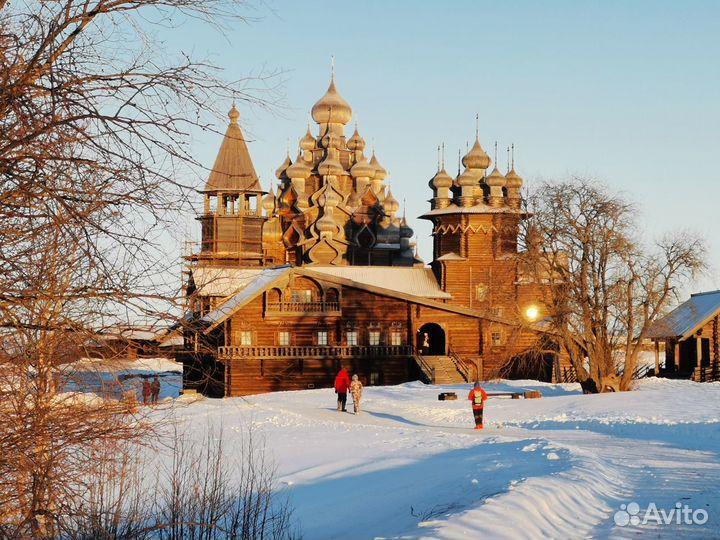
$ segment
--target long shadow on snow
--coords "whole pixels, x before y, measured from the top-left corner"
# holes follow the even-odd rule
[[[292,500],[305,538],[323,538],[352,539],[402,535],[428,535],[432,529],[417,527],[420,522],[439,519],[477,505],[483,500],[508,491],[514,484],[530,477],[550,475],[569,469],[571,464],[568,454],[562,450],[554,450],[562,459],[550,462],[542,450],[529,452],[521,450],[533,442],[544,446],[545,442],[534,438],[521,441],[497,443],[491,440],[470,448],[448,451],[409,462],[403,457],[402,452],[389,450],[386,458],[348,472],[342,477],[335,476],[309,484],[295,484],[291,489]]]
[[[510,423],[506,424],[534,431],[545,430],[572,430],[576,428],[605,435],[630,439],[661,442],[671,447],[688,450],[706,451],[720,456],[720,441],[718,437],[720,426],[719,422],[704,423],[652,424],[646,423],[604,422],[593,420],[582,420],[565,422],[549,421]]]

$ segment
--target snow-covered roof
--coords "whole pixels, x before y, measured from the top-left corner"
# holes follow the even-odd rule
[[[434,216],[452,214],[512,214],[527,215],[526,211],[521,209],[517,209],[505,206],[499,207],[494,207],[484,203],[480,203],[469,207],[464,207],[453,204],[443,208],[436,208],[427,212],[420,216],[420,219],[429,219]]]
[[[96,339],[98,343],[105,341],[116,339],[135,340],[142,340],[151,341],[156,340],[168,332],[168,327],[164,326],[149,325],[143,324],[129,325],[115,325],[98,331]]]
[[[206,329],[206,333],[235,312],[274,284],[279,280],[288,276],[292,271],[291,266],[283,266],[279,267],[262,269],[245,287],[217,308],[206,315],[200,321],[210,326]]]
[[[450,252],[446,254],[441,256],[436,259],[438,261],[467,261],[467,258],[461,256],[454,252]]]
[[[712,319],[720,309],[720,291],[707,292],[692,294],[689,300],[677,307],[666,316],[654,322],[647,333],[649,338],[665,338],[669,337],[684,338],[693,333]]]
[[[451,299],[451,295],[440,288],[431,269],[418,267],[393,267],[363,266],[311,266],[306,269],[322,276],[337,277],[352,281],[357,284],[389,289],[398,292],[424,298],[445,299]]]
[[[191,269],[192,276],[197,290],[197,294],[201,296],[206,296],[227,297],[244,288],[264,271],[262,268],[243,269],[239,268],[229,268],[207,267],[200,266]]]

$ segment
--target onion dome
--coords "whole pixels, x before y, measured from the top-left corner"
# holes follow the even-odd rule
[[[453,180],[445,170],[444,168],[437,172],[430,182],[430,187],[438,189],[439,188],[449,188],[452,186]]]
[[[383,202],[383,207],[386,214],[390,215],[394,215],[399,209],[399,203],[393,196],[390,189],[388,192]]]
[[[361,204],[361,197],[356,190],[352,190],[345,204],[348,208],[353,209],[358,208]]]
[[[231,123],[237,123],[239,119],[240,115],[240,114],[235,105],[235,103],[233,103],[231,108],[229,112],[228,113],[228,118],[230,119]]]
[[[477,182],[477,178],[471,173],[469,169],[466,168],[461,175],[459,175],[456,181],[458,186],[463,187],[470,186],[474,186]]]
[[[336,175],[334,176],[345,174],[345,171],[338,159],[336,155],[337,150],[331,147],[327,152],[326,158],[319,163],[317,169],[319,174],[325,176]]]
[[[268,193],[262,200],[262,208],[266,211],[269,216],[274,212],[276,202],[275,199],[274,189],[271,187]]]
[[[374,152],[374,150],[370,161],[370,165],[374,166],[375,171],[374,179],[384,180],[387,176],[387,172],[378,161]]]
[[[486,169],[490,166],[491,160],[481,146],[478,138],[476,138],[474,145],[467,154],[463,157],[462,162],[463,166],[470,169]]]
[[[306,134],[300,139],[299,143],[299,147],[303,150],[313,150],[316,146],[316,141],[311,132],[309,125]]]
[[[335,148],[340,149],[342,145],[342,140],[338,134],[330,131],[323,136],[320,142],[323,148]]]
[[[506,180],[506,187],[510,189],[518,189],[522,188],[523,184],[523,180],[516,172],[513,167],[505,176]]]
[[[276,169],[275,174],[278,179],[282,178],[283,175],[292,162],[291,161],[289,154],[287,154],[285,159],[278,169]]]
[[[491,174],[485,179],[485,183],[492,188],[493,187],[504,187],[506,183],[506,177],[498,170],[496,165]]]
[[[345,125],[350,122],[352,115],[352,110],[350,106],[342,97],[338,92],[335,85],[334,75],[326,93],[316,102],[311,111],[312,117],[316,123],[320,124],[335,123]]]
[[[356,127],[354,132],[350,139],[348,140],[347,145],[348,149],[352,151],[363,151],[366,146],[365,140],[360,136]]]
[[[414,234],[414,233],[413,229],[409,226],[405,217],[403,216],[400,226],[400,237],[403,238],[411,238]]]
[[[354,178],[372,178],[375,176],[376,170],[374,166],[369,163],[364,155],[361,155],[360,159],[354,164],[350,170],[351,173]]]
[[[326,233],[334,234],[338,232],[339,228],[338,224],[333,217],[331,212],[326,211],[320,219],[318,219],[315,225],[317,232],[321,234]]]
[[[285,173],[289,178],[294,179],[307,179],[311,174],[311,167],[303,160],[300,152],[297,157],[295,162],[286,169]]]
[[[343,195],[334,188],[331,183],[327,183],[321,190],[320,194],[317,198],[317,202],[319,206],[324,207],[328,207],[330,206],[335,207],[340,204],[343,200]]]

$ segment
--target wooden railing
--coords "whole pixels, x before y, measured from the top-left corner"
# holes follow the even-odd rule
[[[430,384],[435,384],[435,368],[428,363],[422,355],[416,352],[414,355],[414,358],[418,366],[427,379]]]
[[[236,346],[218,347],[219,358],[353,358],[376,357],[391,357],[412,356],[412,346],[389,346],[385,345],[375,346],[327,346],[315,345],[313,346]]]
[[[567,383],[571,383],[578,382],[577,372],[576,371],[573,365],[563,368],[562,379],[558,382]]]
[[[268,302],[266,306],[266,312],[297,313],[320,312],[340,312],[340,307],[339,302]]]
[[[470,370],[467,365],[459,355],[450,347],[448,349],[448,355],[454,363],[455,367],[459,373],[463,376],[465,382],[470,382],[471,378]]]

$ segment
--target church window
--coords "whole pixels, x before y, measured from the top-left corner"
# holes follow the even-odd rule
[[[317,332],[317,345],[326,346],[328,345],[328,332],[324,330]]]
[[[357,346],[358,344],[358,333],[356,330],[346,331],[346,338],[347,346]]]
[[[285,346],[290,345],[290,332],[286,331],[280,331],[278,334],[278,344],[282,346]]]
[[[243,346],[248,346],[252,345],[252,332],[250,331],[241,331],[240,334],[240,345]]]
[[[502,345],[503,343],[503,333],[498,331],[499,332],[492,332],[491,335],[491,343],[496,346],[498,345]]]
[[[486,285],[477,285],[475,288],[475,299],[478,301],[483,301],[485,300],[487,296],[488,288]]]
[[[369,333],[369,345],[372,346],[376,346],[380,345],[380,336],[381,334],[379,330],[370,330]]]

